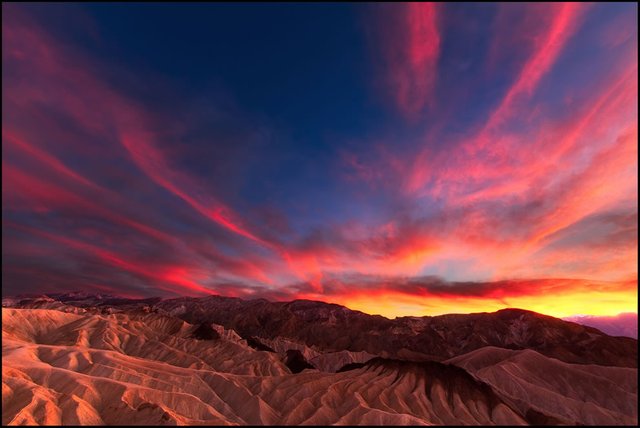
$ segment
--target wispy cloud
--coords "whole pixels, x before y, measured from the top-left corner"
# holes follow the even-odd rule
[[[431,2],[412,2],[386,6],[379,11],[381,15],[379,25],[378,41],[385,56],[388,85],[399,109],[410,119],[416,119],[425,107],[434,105],[439,60],[441,45],[441,36],[438,26],[439,14],[444,5]]]

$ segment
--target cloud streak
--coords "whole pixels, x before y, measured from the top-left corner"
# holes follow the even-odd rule
[[[388,26],[385,32],[379,35],[381,45],[385,53],[388,72],[388,84],[398,107],[409,119],[415,119],[422,111],[426,107],[435,105],[435,94],[437,78],[438,62],[440,53],[441,37],[438,27],[438,17],[443,5],[431,2],[413,2],[384,7],[379,13],[386,15],[392,14],[395,21],[391,25],[386,21],[382,22]]]

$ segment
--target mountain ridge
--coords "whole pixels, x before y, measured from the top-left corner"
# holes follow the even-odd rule
[[[511,349],[533,349],[547,356],[571,363],[585,364],[594,363],[607,366],[637,367],[637,340],[624,337],[612,337],[597,329],[523,309],[509,308],[493,312],[415,317],[400,317],[393,319],[352,310],[338,304],[302,299],[286,302],[271,302],[265,299],[244,300],[240,298],[215,295],[198,298],[191,297],[131,299],[85,293],[50,294],[46,299],[36,298],[19,300],[3,298],[3,305],[28,308],[50,308],[63,307],[67,311],[86,310],[107,312],[132,311],[154,312],[177,317],[191,324],[216,324],[235,331],[244,338],[289,339],[323,351],[340,351],[363,352],[387,358],[420,361],[434,360],[441,361],[487,346],[494,346]]]

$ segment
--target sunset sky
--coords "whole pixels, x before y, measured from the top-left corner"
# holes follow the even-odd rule
[[[27,4],[2,4],[2,295],[85,290],[135,297],[221,294],[249,298],[321,300],[388,317],[488,311],[515,306],[557,316],[637,312],[638,215],[638,7],[636,3],[462,4]]]

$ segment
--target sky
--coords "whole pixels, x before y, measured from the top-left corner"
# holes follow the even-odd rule
[[[2,3],[2,295],[83,290],[133,297],[222,295],[276,300],[315,299],[390,317],[476,312],[518,307],[556,316],[637,314],[638,212],[638,7],[636,3],[452,4],[443,3],[329,4],[21,4]]]

